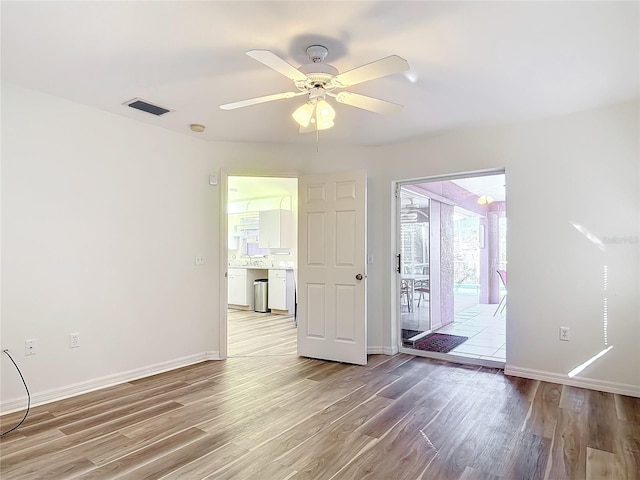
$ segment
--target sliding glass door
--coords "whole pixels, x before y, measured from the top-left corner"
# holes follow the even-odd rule
[[[400,190],[400,275],[401,279],[400,294],[402,340],[404,345],[413,345],[417,339],[429,333],[431,329],[429,273],[430,243],[429,215],[430,205],[429,198],[402,186]]]
[[[506,311],[506,223],[505,176],[503,171],[480,174],[401,183],[398,189],[398,207],[397,240],[399,259],[398,317],[400,326],[400,350],[429,356],[447,354],[492,362],[504,362],[506,339],[505,319]]]

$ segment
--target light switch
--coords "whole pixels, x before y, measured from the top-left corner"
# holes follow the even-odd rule
[[[214,186],[218,184],[218,179],[217,174],[210,174],[209,179],[209,184],[213,186]]]

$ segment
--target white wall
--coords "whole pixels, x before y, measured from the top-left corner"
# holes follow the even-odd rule
[[[507,364],[520,375],[559,375],[559,379],[602,347],[602,265],[609,266],[609,342],[615,349],[585,371],[592,385],[640,390],[639,261],[638,244],[610,245],[603,253],[568,223],[579,222],[599,237],[639,235],[638,103],[508,127],[480,129],[379,148],[347,147],[320,142],[320,153],[316,153],[314,141],[304,145],[209,143],[4,83],[2,87],[2,268],[1,344],[15,352],[37,402],[119,379],[216,355],[219,345],[218,332],[222,270],[219,261],[220,189],[208,185],[208,173],[287,175],[363,168],[368,170],[368,247],[375,260],[368,268],[368,341],[370,349],[389,351],[397,347],[397,334],[392,321],[393,265],[391,214],[393,181],[506,166],[509,228],[509,288]],[[22,406],[23,390],[11,363],[2,359],[2,410]],[[24,339],[38,338],[39,354],[23,357]],[[558,326],[571,326],[572,342],[557,342]],[[81,332],[81,348],[68,349],[68,333]],[[194,254],[206,255],[205,267],[193,266]]]
[[[218,349],[218,325],[215,321],[219,300],[217,236],[218,191],[207,183],[212,164],[209,145],[201,141],[49,96],[3,84],[2,89],[2,348],[9,348],[20,364],[36,401],[118,380],[124,373],[143,375],[149,366],[170,366],[195,361]],[[10,409],[16,405],[8,401],[23,397],[23,388],[12,364],[2,356],[2,400]],[[24,339],[37,338],[39,351],[35,356],[24,356]],[[69,349],[68,334],[80,332],[81,348]],[[204,254],[208,265],[195,268],[193,255]]]
[[[640,260],[638,240],[640,219],[639,104],[635,102],[604,109],[504,127],[485,128],[451,134],[380,148],[379,157],[382,180],[379,185],[381,197],[389,197],[393,181],[501,167],[506,167],[508,242],[507,372],[525,376],[568,382],[567,373],[604,349],[603,322],[604,300],[607,296],[608,332],[607,344],[615,347],[571,382],[640,396]],[[610,237],[630,239],[632,243],[608,244],[601,249],[575,228],[572,223],[581,225],[598,238],[607,242]],[[382,329],[387,343],[393,330],[391,304],[386,294]],[[390,259],[385,266],[383,291],[392,289],[393,263]],[[571,342],[559,342],[559,326],[571,327]],[[387,234],[379,252],[383,255],[391,249],[391,235]],[[603,292],[603,269],[606,264],[608,271],[607,291]],[[383,205],[385,218],[391,218],[390,205]]]

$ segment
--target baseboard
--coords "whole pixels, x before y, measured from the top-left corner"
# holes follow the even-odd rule
[[[220,355],[219,351],[210,351],[204,353],[204,360],[220,360],[222,359]]]
[[[506,366],[504,371],[505,375],[521,377],[565,385],[624,395],[640,398],[640,386],[606,381],[587,378],[579,378],[575,377],[571,378],[566,375],[531,369],[510,366]]]
[[[371,346],[367,348],[367,354],[371,355],[373,354],[394,355],[398,353],[398,348],[396,347],[392,348],[380,346]]]
[[[209,351],[135,369],[94,379],[36,393],[32,393],[31,402],[32,407],[79,395],[111,386],[183,367],[208,360],[219,360],[220,356],[218,351]],[[0,411],[2,415],[25,409],[27,400],[25,396],[0,403]]]

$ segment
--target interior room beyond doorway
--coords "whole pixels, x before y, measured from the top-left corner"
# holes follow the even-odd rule
[[[227,208],[228,228],[228,276],[227,351],[229,356],[248,356],[296,354],[296,331],[295,312],[296,298],[294,273],[297,266],[297,178],[228,176]]]

